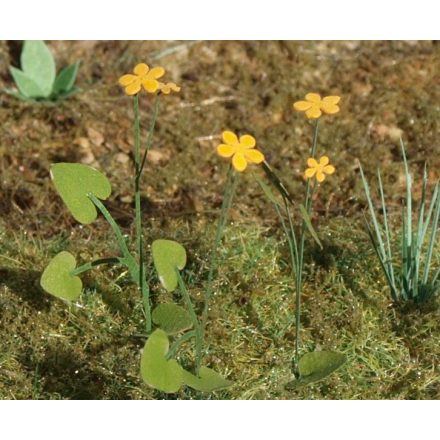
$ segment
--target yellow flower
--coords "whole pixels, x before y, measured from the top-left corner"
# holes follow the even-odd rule
[[[228,158],[232,157],[232,164],[237,171],[242,172],[247,168],[248,162],[259,164],[264,161],[264,155],[259,151],[254,148],[256,144],[255,138],[249,135],[243,135],[238,139],[237,135],[230,131],[224,131],[222,134],[223,144],[218,145],[217,149],[217,153],[222,157]]]
[[[322,156],[319,161],[319,164],[314,158],[310,158],[306,161],[309,168],[306,169],[305,174],[306,178],[311,178],[315,176],[318,182],[320,183],[324,181],[326,177],[326,174],[329,175],[333,174],[335,171],[335,167],[329,164],[329,158],[326,156]]]
[[[125,88],[125,93],[128,95],[136,95],[141,89],[141,85],[148,93],[155,93],[159,88],[159,82],[156,80],[160,78],[165,74],[165,69],[161,67],[155,67],[151,69],[144,63],[137,64],[134,69],[134,74],[128,74],[124,75],[119,78],[119,84]]]
[[[161,92],[162,93],[167,95],[171,93],[171,91],[176,92],[176,93],[180,91],[181,87],[172,82],[170,82],[165,84],[163,83],[159,83],[159,88]]]
[[[338,104],[340,100],[340,96],[328,96],[321,99],[321,95],[314,93],[308,93],[305,98],[305,101],[298,101],[293,104],[294,109],[298,111],[305,112],[307,117],[310,119],[316,119],[320,117],[323,113],[330,114],[334,114],[339,112],[339,108]]]

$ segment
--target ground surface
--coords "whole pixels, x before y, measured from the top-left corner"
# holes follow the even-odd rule
[[[429,162],[431,182],[439,177],[440,48],[431,42],[197,42],[193,44],[174,42],[48,42],[60,66],[82,59],[78,82],[81,92],[58,105],[24,103],[2,93],[0,103],[0,399],[68,399],[195,398],[250,399],[428,399],[440,397],[439,349],[440,313],[436,303],[421,308],[392,306],[384,279],[362,225],[362,210],[366,209],[356,161],[361,161],[370,179],[380,164],[393,214],[400,214],[400,201],[405,189],[398,139],[404,137],[412,170],[419,176],[425,161]],[[305,184],[301,178],[311,141],[311,124],[292,110],[292,103],[310,91],[342,96],[340,114],[322,120],[318,151],[327,153],[338,170],[324,183],[316,195],[314,221],[325,247],[322,252],[309,241],[304,289],[303,350],[335,349],[346,353],[349,363],[325,381],[289,392],[283,386],[291,379],[290,364],[293,355],[294,329],[287,325],[294,312],[287,249],[276,216],[249,173],[242,176],[221,250],[222,263],[216,278],[217,288],[209,319],[207,363],[235,382],[234,388],[207,396],[187,389],[169,397],[142,385],[139,376],[140,351],[144,343],[141,307],[137,292],[120,269],[98,269],[83,278],[86,289],[78,303],[70,307],[40,290],[39,278],[49,259],[61,250],[69,250],[81,261],[113,254],[117,247],[108,226],[102,218],[87,227],[77,224],[63,205],[49,180],[49,164],[59,161],[80,162],[96,166],[109,176],[114,192],[107,205],[126,233],[133,234],[131,101],[117,87],[117,78],[141,61],[165,66],[169,78],[182,85],[181,93],[163,100],[154,145],[142,187],[146,240],[168,237],[182,241],[190,257],[188,269],[194,301],[200,306],[216,220],[221,202],[227,166],[214,152],[221,132],[226,129],[253,134],[274,168],[284,177],[296,199],[301,200]],[[7,65],[17,63],[20,45],[0,42],[0,87],[13,87]],[[143,128],[147,129],[150,100],[142,96]],[[153,276],[152,289],[158,301],[166,297]],[[182,362],[191,362],[191,346],[182,355]]]

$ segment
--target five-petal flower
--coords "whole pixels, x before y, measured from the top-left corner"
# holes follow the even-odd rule
[[[134,67],[134,74],[128,74],[124,75],[119,78],[119,84],[125,88],[125,93],[128,95],[134,95],[140,92],[142,86],[147,93],[155,93],[160,88],[160,84],[157,80],[165,74],[165,69],[161,67],[155,67],[151,69],[144,62],[139,64]]]
[[[326,177],[326,174],[329,175],[333,174],[335,172],[335,168],[333,165],[329,165],[329,159],[327,156],[323,156],[319,159],[319,163],[314,158],[310,158],[306,161],[309,168],[306,169],[305,174],[306,178],[316,177],[316,180],[320,183],[324,181]]]
[[[242,172],[247,168],[248,162],[256,164],[261,164],[264,160],[264,155],[259,151],[255,149],[256,142],[255,138],[247,134],[242,136],[238,139],[237,135],[230,131],[224,131],[222,134],[223,143],[217,146],[217,153],[222,157],[228,158],[232,157],[232,164],[237,171]]]
[[[306,113],[306,116],[310,119],[316,119],[320,117],[322,113],[329,114],[334,114],[340,111],[338,104],[340,100],[340,96],[328,96],[321,99],[321,95],[314,93],[308,93],[305,98],[305,101],[298,101],[293,104],[295,110]]]

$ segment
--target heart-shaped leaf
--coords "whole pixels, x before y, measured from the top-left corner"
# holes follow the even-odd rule
[[[304,385],[324,379],[343,365],[346,361],[345,355],[337,352],[325,351],[318,351],[316,352],[311,352],[307,353],[301,357],[298,363],[298,367],[300,375],[299,379],[288,384],[287,387],[292,388],[302,385]]]
[[[152,321],[169,335],[172,335],[190,329],[193,325],[191,316],[186,309],[173,303],[159,304],[154,310],[152,314]]]
[[[35,82],[35,81],[30,78],[24,73],[20,70],[11,66],[10,68],[10,72],[19,91],[25,98],[39,98],[44,97],[44,93],[41,89]]]
[[[50,262],[44,271],[41,277],[40,284],[45,291],[59,298],[70,301],[74,301],[80,296],[82,288],[82,280],[77,276],[71,275],[71,271],[75,269],[76,265],[76,261],[74,256],[68,252],[62,251],[55,256]]]
[[[183,369],[174,359],[168,360],[165,358],[169,348],[169,341],[166,333],[162,329],[157,329],[151,335],[146,342],[142,355],[141,362],[141,374],[142,378],[146,384],[158,390],[168,393],[174,393],[178,391],[183,383]]]
[[[233,382],[223,378],[222,376],[213,370],[207,367],[201,366],[199,373],[199,377],[198,377],[187,371],[183,369],[183,380],[185,384],[196,390],[204,392],[210,392],[219,390],[227,388],[233,385]]]
[[[57,76],[53,88],[53,93],[58,94],[65,93],[71,91],[74,85],[77,74],[79,67],[79,60],[73,64],[64,68]]]
[[[84,224],[88,224],[95,220],[97,216],[97,211],[92,201],[88,198],[87,194],[92,193],[97,197],[101,199],[107,199],[111,193],[111,185],[107,178],[97,170],[92,167],[85,165],[73,163],[58,163],[51,166],[51,174],[55,187],[69,210],[77,221]]]
[[[49,49],[43,41],[37,40],[25,40],[21,56],[21,67],[24,73],[39,86],[43,93],[42,97],[47,97],[51,94],[56,74],[56,68],[54,59]]]
[[[166,290],[170,292],[174,291],[178,284],[178,280],[176,272],[176,269],[181,270],[185,267],[187,259],[185,248],[176,241],[159,239],[161,240],[155,240],[152,245],[152,251],[153,261],[161,283]]]

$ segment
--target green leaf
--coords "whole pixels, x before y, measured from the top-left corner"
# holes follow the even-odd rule
[[[28,40],[25,41],[21,55],[21,67],[24,73],[40,87],[43,93],[42,97],[47,97],[51,94],[55,78],[56,72],[55,61],[49,49],[43,41],[37,40]]]
[[[280,205],[278,201],[268,185],[261,179],[256,175],[254,175],[254,177],[257,182],[260,186],[263,192],[268,199],[268,200],[274,204],[279,206]]]
[[[154,310],[152,314],[152,321],[169,335],[173,335],[189,329],[193,326],[191,316],[187,310],[182,307],[172,303],[159,304]]]
[[[24,97],[31,98],[39,98],[44,97],[44,93],[40,87],[36,84],[34,80],[33,80],[20,70],[11,66],[10,68],[10,72],[19,91]]]
[[[287,387],[292,388],[299,386],[308,384],[319,381],[325,378],[342,366],[346,361],[346,356],[338,352],[322,351],[312,352],[307,353],[301,357],[298,363],[298,367],[300,375],[299,379],[288,384]]]
[[[74,256],[68,252],[62,251],[52,259],[42,274],[40,282],[41,287],[47,292],[59,298],[70,301],[74,301],[80,296],[82,288],[82,280],[77,276],[70,275],[76,266],[76,261]]]
[[[97,211],[92,201],[88,198],[87,194],[92,193],[98,198],[105,200],[111,195],[111,186],[107,178],[97,170],[89,166],[75,163],[58,163],[51,166],[51,174],[55,187],[69,210],[77,221],[84,224],[88,224],[95,220],[97,216]]]
[[[320,247],[322,250],[323,248],[322,243],[321,243],[317,234],[312,224],[309,216],[305,207],[301,204],[300,203],[299,207],[301,215],[306,226],[313,238]]]
[[[196,390],[204,392],[210,392],[219,390],[227,388],[233,385],[233,382],[223,378],[220,374],[209,368],[202,366],[199,372],[199,377],[198,377],[187,371],[183,369],[183,380],[185,384]]]
[[[161,239],[159,240],[155,240],[152,245],[152,251],[153,261],[161,283],[166,290],[170,292],[174,291],[178,284],[178,280],[176,272],[176,269],[181,270],[185,267],[187,258],[185,248],[177,242],[170,240],[165,240]]]
[[[173,359],[169,360],[165,359],[169,349],[169,341],[167,335],[163,330],[157,329],[151,335],[146,342],[142,355],[141,362],[141,374],[142,378],[146,384],[158,390],[168,393],[174,393],[178,391],[183,383],[183,368]]]
[[[80,62],[78,61],[73,64],[64,68],[57,76],[53,88],[53,93],[57,95],[66,93],[70,92],[73,88],[78,71]]]

